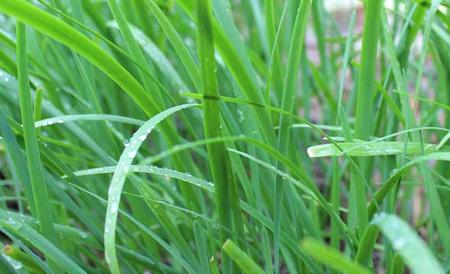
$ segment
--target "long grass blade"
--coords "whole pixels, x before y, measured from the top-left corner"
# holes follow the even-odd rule
[[[104,239],[105,243],[105,255],[111,271],[113,273],[120,273],[119,265],[116,253],[115,240],[115,236],[119,204],[122,191],[130,166],[137,154],[140,147],[147,137],[155,127],[158,124],[170,115],[178,111],[195,106],[195,104],[187,104],[170,108],[154,116],[140,127],[134,134],[130,140],[129,145],[122,153],[115,170],[110,186],[109,186],[107,211],[105,223]]]

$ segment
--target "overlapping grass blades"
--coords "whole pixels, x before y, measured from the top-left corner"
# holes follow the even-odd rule
[[[108,203],[105,224],[104,238],[105,244],[105,253],[106,259],[110,267],[111,273],[120,273],[119,265],[117,259],[115,243],[115,236],[117,219],[121,193],[131,164],[137,154],[140,147],[147,137],[158,124],[170,115],[183,109],[195,106],[194,104],[187,104],[170,108],[156,115],[145,123],[135,132],[128,145],[122,153],[114,172],[108,192]]]
[[[103,71],[129,94],[143,110],[149,114],[154,113],[158,109],[153,101],[145,91],[141,84],[124,68],[106,52],[88,38],[66,23],[26,2],[21,0],[15,0],[11,1],[2,1],[0,4],[0,11],[15,17],[19,20],[48,35],[52,38],[62,43],[76,51],[87,59]]]
[[[0,273],[37,273],[131,273],[363,273],[444,272],[449,270],[450,231],[448,225],[450,113],[449,25],[447,1],[365,1],[351,8],[338,1],[339,11],[329,8],[330,0],[172,0],[46,1],[2,0],[0,6],[0,228],[1,236]],[[160,121],[158,128],[146,139],[147,131]],[[199,101],[198,107],[187,103]]]

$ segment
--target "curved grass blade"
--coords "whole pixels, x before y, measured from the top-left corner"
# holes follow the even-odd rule
[[[436,259],[426,245],[414,231],[409,226],[409,225],[398,217],[394,215],[384,213],[380,213],[374,217],[372,223],[378,226],[386,237],[387,237],[392,244],[394,249],[402,256],[403,260],[415,274],[427,273],[444,274],[444,271]]]
[[[136,103],[149,115],[157,112],[159,108],[137,80],[123,67],[105,51],[85,36],[71,26],[52,15],[22,0],[0,1],[0,11],[16,18],[20,21],[31,26],[41,32],[62,43],[80,54],[105,73],[133,98]]]
[[[214,189],[211,183],[191,175],[168,169],[164,168],[159,168],[152,166],[136,166],[132,165],[129,170],[132,172],[141,172],[148,173],[161,176],[166,176],[172,178],[178,179],[197,186],[203,188],[209,192],[214,193]],[[87,176],[91,175],[100,174],[110,173],[114,172],[115,166],[109,166],[111,167],[106,167],[84,170],[74,172],[76,176]],[[253,215],[257,213],[252,209],[244,202],[242,202],[242,209],[247,212],[252,216],[259,222],[268,228],[273,232],[273,224],[270,224],[270,221],[264,220],[263,221],[261,216]],[[296,251],[296,247],[291,244],[295,242],[291,237],[283,231],[282,234],[282,240],[291,250]]]
[[[115,234],[117,222],[118,211],[121,193],[126,179],[129,168],[136,155],[138,150],[143,142],[152,131],[156,125],[172,114],[178,111],[191,107],[196,106],[196,104],[186,104],[170,108],[154,116],[142,125],[134,134],[130,140],[129,144],[122,153],[116,168],[109,188],[107,210],[105,224],[104,238],[105,244],[105,253],[106,259],[112,273],[120,273],[120,271],[115,248]]]

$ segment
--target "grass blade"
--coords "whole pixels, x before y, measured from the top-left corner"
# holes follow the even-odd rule
[[[373,218],[373,224],[377,225],[392,244],[394,248],[402,257],[406,265],[408,265],[413,272],[417,274],[422,273],[430,273],[443,274],[445,273],[434,256],[417,234],[402,220],[396,216],[384,213],[380,213]]]
[[[34,126],[34,119],[32,98],[29,86],[28,73],[27,51],[26,44],[26,27],[21,23],[17,23],[17,50],[19,93],[20,108],[22,119],[28,169],[30,176],[31,187],[33,195],[34,206],[37,217],[40,222],[40,230],[43,235],[52,242],[56,244],[57,242],[53,229],[52,210],[48,202],[48,191],[43,174],[43,166],[40,158],[40,154],[38,146],[36,132]]]
[[[236,238],[238,231],[242,231],[239,210],[239,200],[234,176],[229,158],[224,143],[208,143],[207,147],[209,158],[209,163],[215,189],[216,205],[218,213],[218,223],[234,233],[231,235],[226,230],[222,229],[220,233],[220,239],[223,241],[230,237]],[[198,23],[199,57],[201,65],[202,79],[202,86],[204,97],[208,96],[215,97],[219,95],[217,84],[216,67],[214,52],[214,44],[211,19],[211,5],[209,0],[204,1],[198,1],[197,5],[198,9]],[[204,120],[204,130],[206,138],[217,138],[222,136],[221,116],[217,100],[206,100],[203,102]],[[224,255],[223,270],[226,274],[229,270],[229,262]]]
[[[341,142],[343,143],[338,143],[341,150],[337,148],[335,144],[325,144],[309,147],[307,151],[310,158],[325,157],[333,157],[346,155],[350,156],[361,157],[379,156],[388,155],[399,155],[404,153],[408,155],[413,155],[422,154],[422,144],[418,143],[408,143],[405,152],[405,146],[404,142],[376,142],[372,143],[358,142]],[[424,144],[424,153],[436,152],[437,146],[432,144]]]
[[[223,250],[230,256],[241,269],[243,273],[250,274],[261,274],[266,273],[243,251],[232,241],[228,239],[224,244],[223,246]]]
[[[141,126],[134,134],[130,141],[130,145],[125,148],[121,155],[113,176],[109,189],[107,211],[105,223],[104,239],[105,243],[105,255],[112,274],[120,273],[116,252],[115,241],[115,236],[119,204],[122,191],[130,166],[137,154],[138,150],[143,142],[152,131],[156,125],[172,114],[178,111],[195,106],[195,104],[186,104],[170,108],[154,116]]]
[[[364,140],[368,139],[373,129],[373,122],[372,118],[373,112],[373,95],[376,89],[375,79],[376,75],[377,48],[381,14],[384,0],[378,1],[365,1],[366,16],[364,24],[362,43],[361,62],[361,66],[357,83],[357,98],[356,111],[355,134],[355,138],[359,138]],[[366,200],[366,192],[362,177],[352,168],[352,183],[350,187],[351,196],[350,201],[350,223],[354,226],[357,222],[359,234],[361,237],[368,224],[367,212],[365,208]],[[365,166],[362,162],[359,167]]]
[[[359,264],[351,261],[351,260],[345,257],[337,251],[327,246],[316,240],[312,239],[304,239],[301,244],[301,248],[309,255],[318,261],[338,271],[346,273],[363,274],[370,274],[370,271]]]

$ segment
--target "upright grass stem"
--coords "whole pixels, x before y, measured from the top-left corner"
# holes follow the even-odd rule
[[[240,228],[241,224],[240,220],[239,205],[235,180],[228,155],[224,143],[211,143],[207,145],[210,168],[215,188],[216,201],[219,223],[225,228],[236,233]],[[210,0],[197,0],[198,26],[199,57],[201,65],[202,84],[204,96],[217,97],[219,94],[216,73],[217,69],[214,54],[214,41],[212,31]],[[204,100],[203,105],[204,116],[203,114],[205,138],[217,138],[222,136],[221,123],[221,118],[218,100]],[[234,235],[230,235],[225,229],[221,229],[220,234],[221,243],[229,237]],[[223,255],[224,263],[224,272],[229,271],[229,259]]]
[[[355,138],[367,140],[372,132],[373,124],[373,97],[376,87],[375,81],[376,77],[377,46],[380,21],[380,15],[384,0],[367,0],[365,4],[366,16],[364,26],[362,42],[361,67],[358,78],[357,89],[356,120],[355,125]],[[366,207],[366,192],[363,178],[352,169],[352,180],[350,188],[351,195],[350,200],[350,219],[350,223],[354,225],[358,224],[360,237],[363,233],[368,224],[368,217]],[[360,166],[364,173],[365,167],[365,162],[360,160]]]
[[[26,28],[24,24],[18,22],[16,26],[17,44],[17,69],[19,89],[19,101],[22,120],[23,129],[27,162],[32,187],[32,191],[34,199],[34,204],[29,206],[34,207],[38,219],[40,223],[40,230],[42,235],[54,243],[56,243],[56,239],[53,228],[52,212],[48,198],[48,192],[46,182],[44,179],[42,166],[35,128],[34,123],[33,106],[31,92],[29,86],[28,72]]]

